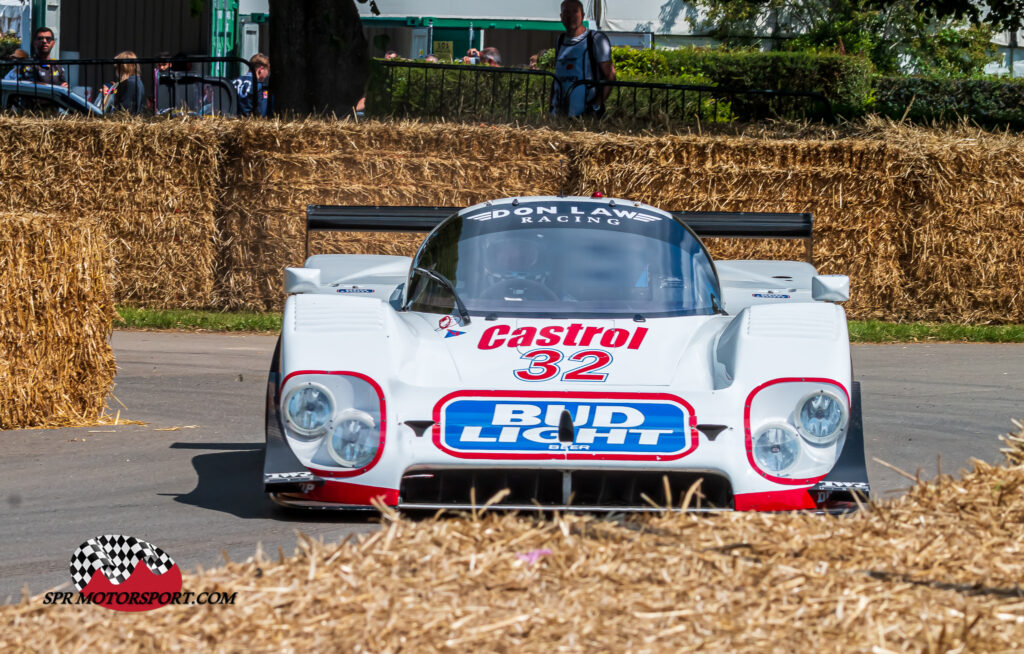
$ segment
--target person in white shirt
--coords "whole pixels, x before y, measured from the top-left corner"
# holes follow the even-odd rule
[[[611,57],[611,45],[606,35],[598,31],[588,29],[583,26],[584,10],[581,0],[564,0],[561,4],[561,21],[566,30],[557,40],[555,62],[555,73],[561,83],[561,88],[556,87],[553,94],[552,109],[553,113],[570,116],[590,115],[603,116],[605,102],[611,89],[607,86],[579,85],[572,89],[574,81],[615,81],[616,73]]]

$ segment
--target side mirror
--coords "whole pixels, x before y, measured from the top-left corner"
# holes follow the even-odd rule
[[[285,290],[286,294],[317,292],[320,288],[321,270],[318,268],[285,268]]]
[[[813,301],[821,301],[844,302],[849,300],[849,286],[850,284],[848,275],[817,275],[812,278],[811,288]]]

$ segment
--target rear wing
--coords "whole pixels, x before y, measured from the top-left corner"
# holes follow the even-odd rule
[[[402,206],[396,207],[363,206],[308,205],[306,221],[305,257],[309,258],[310,234],[317,231],[427,232],[431,231],[447,217],[462,209],[458,207]],[[813,263],[813,213],[726,212],[709,212],[679,211],[670,213],[701,238],[755,238],[796,239],[805,241],[807,261]]]

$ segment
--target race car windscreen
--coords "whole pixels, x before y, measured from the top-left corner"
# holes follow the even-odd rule
[[[451,290],[452,285],[471,315],[550,317],[647,317],[714,314],[720,305],[719,283],[707,251],[692,233],[666,213],[607,200],[564,199],[515,204],[501,204],[470,210],[447,220],[422,244],[413,265],[441,274],[451,285],[417,272],[411,274],[405,309],[424,312],[450,314],[456,309]]]

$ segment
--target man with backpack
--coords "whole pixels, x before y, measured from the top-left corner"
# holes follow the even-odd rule
[[[581,0],[564,0],[561,4],[561,21],[567,31],[558,37],[555,58],[555,73],[561,82],[561,89],[557,84],[553,94],[553,112],[562,115],[572,116],[589,115],[600,116],[604,114],[605,102],[610,92],[610,87],[593,84],[581,84],[572,89],[573,83],[579,81],[615,81],[616,73],[611,57],[611,46],[606,34],[583,27],[584,9]]]

